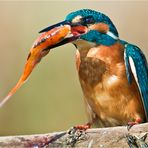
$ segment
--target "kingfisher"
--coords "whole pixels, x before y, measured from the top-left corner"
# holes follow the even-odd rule
[[[125,125],[132,125],[148,121],[148,64],[145,56],[141,49],[135,45],[120,39],[118,32],[115,26],[109,17],[102,13],[89,9],[82,9],[71,13],[66,16],[65,20],[56,24],[47,27],[39,32],[43,34],[39,37],[36,41],[30,51],[25,68],[23,75],[20,79],[16,86],[12,89],[8,95],[0,104],[1,107],[16,91],[24,82],[27,78],[35,66],[41,59],[44,56],[52,49],[65,44],[70,43],[74,44],[76,48],[76,67],[84,97],[84,101],[86,106],[86,110],[88,115],[88,122],[87,126],[94,125],[98,127],[107,127]]]

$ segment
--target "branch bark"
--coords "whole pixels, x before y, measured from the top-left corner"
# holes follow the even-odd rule
[[[12,147],[10,148],[17,147],[22,147],[20,148],[27,147],[74,147],[72,146],[79,147],[86,147],[91,148],[100,147],[104,148],[113,147],[127,148],[129,146],[127,142],[127,135],[128,135],[130,139],[132,137],[134,141],[139,146],[137,147],[148,146],[146,143],[148,143],[148,138],[144,137],[145,138],[140,138],[143,137],[148,131],[148,123],[144,123],[146,124],[141,124],[133,126],[128,132],[127,127],[123,126],[119,127],[101,128],[93,129],[88,129],[85,133],[81,132],[75,133],[77,135],[75,140],[67,132],[57,132],[45,134],[32,135],[12,136],[8,136],[0,137],[0,147]],[[129,136],[129,134],[131,135],[133,136]]]

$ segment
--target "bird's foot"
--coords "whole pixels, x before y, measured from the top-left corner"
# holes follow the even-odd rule
[[[145,135],[140,138],[136,136],[133,136],[129,134],[126,136],[127,140],[127,142],[130,148],[148,148],[148,143],[145,142],[145,141],[147,137],[148,133],[145,134]]]
[[[73,147],[76,143],[77,142],[81,140],[83,140],[87,138],[86,131],[88,129],[91,127],[91,124],[89,123],[82,125],[77,125],[71,128],[67,131],[68,136],[66,140],[66,144],[69,145],[71,145]]]
[[[77,125],[73,127],[80,130],[84,130],[84,131],[90,128],[91,127],[91,123],[86,123],[88,124]]]
[[[141,119],[139,118],[136,119],[136,120],[132,122],[128,122],[127,127],[128,132],[134,125],[139,124],[141,123]]]

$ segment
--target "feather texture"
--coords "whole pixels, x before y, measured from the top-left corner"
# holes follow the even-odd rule
[[[125,52],[124,56],[125,60],[126,70],[127,78],[130,85],[132,81],[132,75],[133,75],[136,81],[139,88],[139,89],[141,96],[144,108],[147,121],[148,121],[148,64],[146,58],[142,52],[137,46],[130,44],[125,44]]]

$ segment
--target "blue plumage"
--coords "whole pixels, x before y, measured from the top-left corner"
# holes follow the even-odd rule
[[[109,25],[109,30],[113,33],[118,37],[118,32],[116,28],[112,22],[109,17],[104,14],[100,12],[95,11],[90,9],[81,9],[83,10],[79,10],[71,13],[67,15],[66,20],[71,21],[75,18],[75,17],[81,15],[79,16],[85,17],[92,16],[94,18],[95,22],[96,23],[100,23],[98,22],[102,23],[101,22],[106,24]]]
[[[125,44],[125,59],[126,69],[127,77],[130,84],[132,81],[132,76],[133,74],[137,82],[138,88],[139,86],[139,91],[140,91],[143,104],[146,116],[147,122],[148,120],[148,64],[144,55],[140,49],[136,46],[131,44]],[[131,59],[134,62],[132,63],[131,64]],[[135,70],[135,71],[132,70],[136,69]],[[135,65],[132,65],[133,64]]]
[[[90,30],[88,33],[81,36],[80,39],[83,39],[90,42],[93,42],[99,45],[100,44],[104,45],[109,46],[115,43],[117,40],[113,39],[113,38],[106,34],[101,33],[95,30]]]

